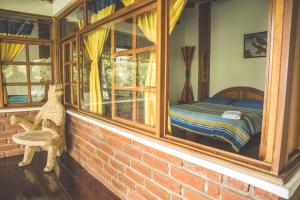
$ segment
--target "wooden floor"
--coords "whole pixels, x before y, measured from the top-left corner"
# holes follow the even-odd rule
[[[0,200],[45,200],[43,199],[52,200],[63,200],[67,199],[84,200],[115,200],[120,198],[115,195],[96,179],[90,175],[70,157],[67,155],[63,155],[59,164],[56,168],[55,172],[48,173],[42,172],[46,161],[46,153],[39,153],[36,154],[32,164],[24,168],[17,167],[17,163],[23,158],[20,156],[5,158],[0,158]]]

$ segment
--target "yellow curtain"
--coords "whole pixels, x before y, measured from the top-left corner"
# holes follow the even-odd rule
[[[24,47],[26,45],[22,44],[12,43],[1,42],[0,45],[0,53],[1,63],[5,62],[9,63],[13,61],[15,57],[19,54]],[[4,91],[4,102],[6,105],[8,97],[7,96],[7,92],[5,88]],[[6,33],[5,35],[7,35]]]
[[[90,112],[98,114],[103,114],[103,110],[102,103],[103,102],[102,97],[101,88],[102,90],[102,84],[99,76],[98,61],[101,55],[111,27],[101,27],[94,31],[88,34],[84,39],[84,43],[88,54],[91,60],[90,80],[89,79],[90,87]],[[102,9],[96,14],[91,17],[91,23],[95,22],[115,12],[115,3]]]
[[[138,25],[144,34],[147,39],[155,44],[156,42],[157,12],[153,10],[152,12],[144,14],[138,18]],[[151,126],[155,126],[156,115],[155,117],[156,109],[156,94],[147,92],[145,94],[145,124]],[[171,34],[178,20],[179,19],[186,4],[187,0],[170,0],[170,11],[169,34]],[[150,62],[147,70],[147,74],[145,84],[146,87],[156,87],[156,52],[151,52],[150,57]],[[126,5],[131,0],[121,0]],[[169,121],[168,126],[169,131],[171,131],[170,122],[170,118],[167,120]]]
[[[135,0],[122,0],[122,3],[126,6],[127,6],[135,2]]]
[[[157,33],[156,29],[157,25],[157,15],[156,11],[152,11],[152,12],[144,14],[138,18],[138,25],[139,27],[142,31],[147,39],[153,43],[156,44],[156,37]],[[145,124],[151,126],[155,126],[155,122],[156,118],[155,114],[156,112],[156,95],[155,93],[145,92],[145,101],[144,105],[145,109]],[[151,52],[150,54],[149,65],[147,71],[147,73],[145,83],[145,87],[156,87],[156,52]]]

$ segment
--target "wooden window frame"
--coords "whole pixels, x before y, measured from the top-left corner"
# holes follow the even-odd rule
[[[78,63],[78,47],[76,37],[73,37],[61,43],[62,55],[62,73],[63,79],[64,95],[65,93],[63,100],[64,98],[64,103],[67,107],[68,106],[75,108],[78,108],[78,104],[79,97],[78,93],[79,83],[79,77],[78,68],[79,70]],[[65,61],[65,53],[64,55],[66,45],[69,45],[69,61]],[[67,99],[67,96],[65,90],[66,86],[69,86],[70,88],[70,102],[67,102],[66,97]],[[66,73],[65,75],[66,69],[66,65],[70,66],[69,67],[69,81],[70,82],[66,83]],[[76,82],[72,81],[74,80],[73,73],[73,68],[74,64],[76,66],[77,72]],[[77,93],[76,99],[77,103],[75,104],[74,94],[73,87],[76,87]],[[74,48],[77,55],[77,59],[74,59],[72,55]],[[75,49],[74,46],[74,42],[75,44]]]
[[[0,42],[15,43],[25,44],[25,50],[26,58],[24,62],[13,62],[9,64],[24,65],[26,66],[27,76],[27,83],[3,83],[3,77],[2,66],[6,63],[0,63],[0,108],[7,108],[36,106],[40,106],[44,104],[44,102],[37,102],[35,103],[31,102],[31,86],[39,85],[40,86],[44,85],[46,86],[54,82],[54,63],[55,59],[54,44],[54,40],[52,39],[54,35],[54,29],[52,17],[46,16],[26,13],[1,9],[0,10],[0,15],[16,17],[29,19],[35,22],[40,22],[47,23],[51,25],[50,34],[51,39],[28,38],[24,38],[12,36],[0,36]],[[9,86],[11,85],[25,86],[28,87],[28,103],[20,103],[4,104],[4,100],[3,87],[5,86]],[[44,82],[35,83],[31,83],[30,76],[30,66],[35,65],[40,65],[38,64],[45,65],[51,65],[51,82],[43,83]],[[28,46],[31,45],[50,46],[50,51],[51,63],[33,62],[29,62],[29,51]]]
[[[159,0],[138,0],[133,4],[128,6],[101,20],[92,24],[87,25],[87,17],[86,0],[79,0],[72,5],[67,12],[63,12],[58,19],[66,15],[77,6],[84,5],[84,18],[85,28],[79,31],[70,37],[76,36],[78,46],[82,45],[79,40],[80,36],[112,21],[118,19],[130,18],[129,15],[136,12],[142,12],[151,4],[157,5],[158,33],[156,49],[157,53],[157,68],[157,113],[161,113],[157,117],[156,121],[155,136],[144,129],[124,123],[120,123],[97,115],[86,112],[81,109],[81,103],[78,99],[79,108],[76,109],[79,113],[96,118],[127,129],[157,138],[167,143],[171,143],[221,160],[229,161],[238,165],[265,173],[283,177],[288,177],[292,174],[299,165],[300,156],[299,150],[292,156],[287,155],[285,144],[290,133],[286,131],[288,116],[291,111],[289,104],[290,85],[287,79],[292,76],[290,66],[292,59],[290,54],[293,40],[291,38],[291,29],[293,22],[291,13],[293,13],[297,0],[270,0],[269,17],[269,26],[267,66],[266,74],[265,95],[263,116],[263,128],[261,145],[260,150],[260,156],[263,160],[258,160],[210,147],[172,137],[167,135],[168,111],[168,92],[169,85],[168,76],[169,72],[168,49],[169,44],[168,23],[168,15],[169,1]],[[129,54],[130,50],[127,52],[119,53],[119,55],[125,54]],[[81,91],[78,87],[78,96],[81,96]],[[274,109],[276,112],[276,116],[272,116]],[[77,73],[80,74],[80,66]],[[288,180],[286,178],[282,181]]]

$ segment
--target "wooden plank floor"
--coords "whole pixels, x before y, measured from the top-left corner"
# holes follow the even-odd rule
[[[43,168],[46,162],[46,152],[36,154],[31,165],[23,168],[18,167],[17,163],[22,160],[22,156],[18,156],[0,159],[0,200],[57,200],[73,199],[76,200],[116,200],[120,198],[116,196],[101,183],[89,174],[67,154],[63,155],[60,160],[56,172],[47,173],[43,172]]]

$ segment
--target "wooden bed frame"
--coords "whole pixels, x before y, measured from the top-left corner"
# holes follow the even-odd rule
[[[220,97],[227,97],[239,100],[262,100],[263,102],[264,96],[264,92],[260,90],[254,88],[248,87],[230,87],[232,88],[228,88],[221,91],[216,94],[215,95],[215,96]]]

